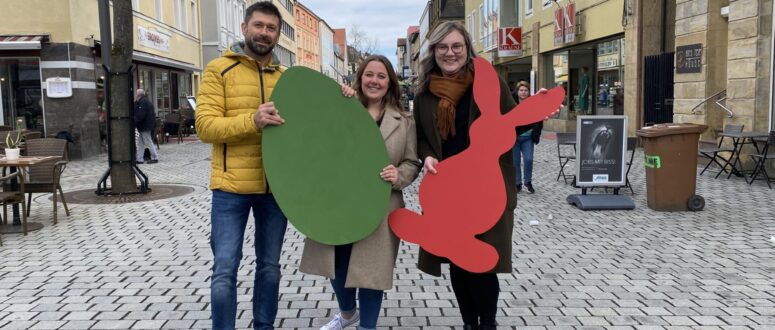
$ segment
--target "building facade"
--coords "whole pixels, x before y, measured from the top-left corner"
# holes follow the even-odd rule
[[[100,37],[97,1],[88,0],[55,1],[47,0],[31,0],[16,3],[12,6],[5,6],[0,13],[0,30],[4,34],[0,39],[0,124],[20,123],[26,129],[41,131],[46,136],[62,131],[68,132],[76,139],[70,150],[71,157],[88,157],[99,153],[102,137],[100,121],[106,118],[102,110],[104,74],[99,56]],[[202,65],[200,34],[199,0],[133,0],[134,69],[132,73],[136,87],[142,87],[147,91],[159,114],[187,107],[186,97],[195,93]],[[40,7],[57,15],[47,15],[45,20],[40,20]]]
[[[408,70],[407,77],[411,83],[416,79],[419,70],[419,61],[420,47],[419,33],[420,29],[419,26],[412,26],[408,29],[407,38],[407,50],[406,55]]]
[[[202,2],[201,14],[202,20],[202,46],[203,62],[205,65],[211,61],[221,56],[233,43],[243,40],[243,35],[241,31],[241,23],[244,21],[245,9],[247,5],[247,0],[214,0]]]
[[[335,53],[339,74],[343,77],[342,79],[344,83],[352,83],[350,67],[347,54],[348,50],[346,29],[342,28],[338,29],[334,29],[334,35]]]
[[[431,0],[429,3],[428,13],[429,17],[429,31],[433,31],[440,23],[447,21],[457,21],[462,22],[464,21],[465,5],[465,0]]]
[[[580,115],[603,115],[624,114],[624,27],[620,24],[613,24],[607,18],[621,16],[624,0],[576,1],[523,0],[519,1],[493,0],[466,0],[466,23],[472,34],[477,51],[485,58],[492,61],[498,71],[513,89],[517,81],[523,80],[532,82],[535,87],[550,88],[561,85],[566,91],[566,99],[557,115],[545,122],[545,129],[562,132],[575,131],[576,117]],[[521,54],[499,57],[498,48],[499,44],[498,29],[521,27]]]
[[[402,80],[406,78],[405,73],[408,69],[408,65],[406,64],[407,48],[407,42],[406,38],[398,38],[397,41],[396,55],[396,59],[397,63],[395,63],[396,67],[396,71],[398,76]]]
[[[338,82],[342,82],[342,76],[337,67],[336,54],[335,50],[336,46],[334,42],[334,30],[322,19],[319,24],[320,42],[320,48],[321,70],[322,73]]]
[[[428,52],[427,41],[429,36],[431,32],[430,27],[430,19],[431,1],[428,1],[427,5],[424,8],[419,20],[419,28],[418,37],[419,47],[418,62],[424,58]]]
[[[310,10],[297,1],[294,11],[296,38],[296,64],[305,66],[317,71],[322,71],[320,54],[321,50],[320,24],[321,19]]]
[[[275,46],[274,53],[282,65],[289,67],[296,65],[297,59],[296,55],[297,45],[295,28],[296,24],[294,16],[295,11],[294,8],[296,4],[296,0],[271,0],[278,8],[281,14],[283,21],[280,30],[281,33],[279,43]],[[258,2],[255,0],[251,0],[251,3]],[[262,1],[269,1],[267,0],[259,0]]]

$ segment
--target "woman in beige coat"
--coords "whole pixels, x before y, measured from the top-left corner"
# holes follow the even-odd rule
[[[375,329],[378,318],[384,290],[392,288],[392,280],[399,240],[389,229],[386,214],[379,226],[371,235],[355,243],[338,246],[326,245],[307,239],[305,243],[300,269],[304,273],[320,275],[330,278],[339,305],[340,311],[320,330],[340,329],[360,320],[359,329]],[[354,87],[358,97],[379,127],[386,145],[390,162],[379,174],[381,178],[392,185],[388,215],[394,209],[404,207],[403,197],[401,190],[407,186],[416,178],[419,168],[416,147],[416,133],[413,118],[402,111],[400,100],[400,91],[398,81],[392,65],[387,58],[381,55],[372,55],[363,61],[357,71]],[[356,307],[356,294],[360,305],[360,313]]]

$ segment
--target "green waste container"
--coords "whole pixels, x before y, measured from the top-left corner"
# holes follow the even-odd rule
[[[707,129],[706,125],[683,123],[659,124],[639,129],[636,133],[643,141],[645,161],[644,159],[647,187],[647,207],[657,211],[684,211],[688,210],[697,211],[704,207],[704,199],[695,194],[699,135]]]

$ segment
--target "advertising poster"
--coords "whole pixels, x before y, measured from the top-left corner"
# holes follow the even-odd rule
[[[627,121],[625,116],[578,116],[577,121],[577,186],[609,186],[616,187],[625,185],[625,171],[626,135]]]

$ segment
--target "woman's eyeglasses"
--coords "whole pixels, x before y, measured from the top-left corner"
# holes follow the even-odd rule
[[[465,44],[454,44],[450,47],[449,45],[441,44],[437,44],[435,48],[435,51],[440,54],[445,54],[451,49],[453,53],[458,54],[462,53],[463,49],[465,48]]]

